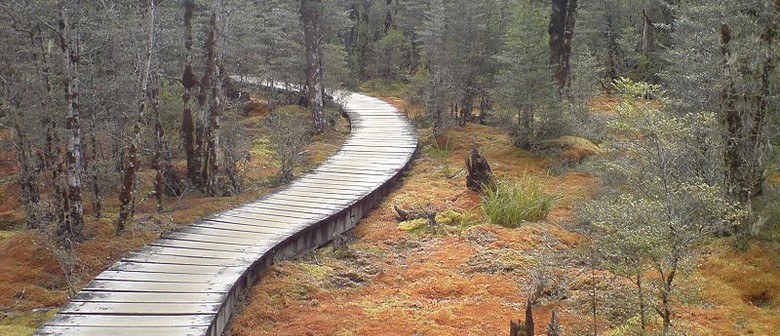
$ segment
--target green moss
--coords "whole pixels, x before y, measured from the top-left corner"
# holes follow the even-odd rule
[[[452,209],[448,209],[441,211],[436,214],[435,220],[437,224],[454,226],[458,226],[462,224],[465,219],[465,215],[462,213]]]
[[[18,231],[0,231],[0,242],[2,242],[18,234],[20,232]]]
[[[32,335],[37,329],[23,326],[12,325],[14,326],[0,326],[0,335],[13,336],[25,336]]]
[[[425,218],[412,219],[414,220],[403,221],[398,224],[399,229],[409,232],[417,232],[425,228],[425,227],[429,221]]]
[[[322,280],[326,278],[331,272],[333,268],[326,266],[313,264],[301,263],[300,267],[313,277],[318,280]]]

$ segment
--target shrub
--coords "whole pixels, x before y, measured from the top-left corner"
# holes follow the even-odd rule
[[[290,111],[283,109],[271,112],[265,121],[265,125],[269,133],[269,141],[276,158],[279,161],[280,169],[278,176],[279,181],[290,181],[294,176],[294,169],[300,164],[303,159],[301,153],[305,145],[311,140],[311,129],[307,122],[294,114]]]
[[[556,201],[556,197],[545,193],[541,189],[530,177],[525,176],[520,181],[513,183],[503,180],[497,181],[495,190],[487,190],[482,197],[481,207],[492,223],[498,224],[510,228],[517,228],[525,221],[538,221],[545,218]]]

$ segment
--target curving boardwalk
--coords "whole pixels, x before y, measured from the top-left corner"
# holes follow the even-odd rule
[[[321,166],[293,182],[289,187],[256,201],[205,219],[164,237],[130,254],[99,275],[79,292],[54,318],[37,331],[36,335],[221,335],[243,291],[253,284],[272,263],[326,243],[334,236],[349,229],[380,200],[397,181],[408,166],[417,147],[417,135],[410,123],[397,109],[377,99],[354,93],[347,93],[342,101],[352,123],[351,136],[339,151]]]

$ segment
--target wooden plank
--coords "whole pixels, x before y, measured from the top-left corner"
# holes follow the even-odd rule
[[[283,234],[268,232],[257,232],[250,235],[220,228],[208,227],[199,227],[191,225],[190,226],[180,229],[179,232],[184,233],[190,233],[208,236],[231,238],[256,238],[259,240],[272,239],[276,239],[285,235]]]
[[[124,261],[137,262],[156,263],[167,264],[188,265],[211,266],[239,266],[248,265],[252,261],[245,258],[237,259],[227,259],[207,258],[183,256],[160,255],[156,255],[145,253],[131,252],[120,260]]]
[[[192,225],[196,227],[213,228],[218,228],[231,231],[249,233],[262,233],[269,232],[270,228],[244,224],[227,223],[215,222],[200,222]],[[296,226],[290,225],[290,230],[285,231],[287,235],[288,235],[295,231],[293,230]],[[277,233],[281,231],[279,231],[272,231]]]
[[[224,213],[227,215],[234,215],[242,217],[265,220],[269,215],[279,217],[284,217],[297,219],[312,220],[323,219],[326,217],[321,214],[315,214],[302,212],[277,209],[266,209],[261,211],[256,208],[246,207],[240,207]]]
[[[226,293],[233,286],[232,282],[227,284],[223,283],[221,284],[217,283],[213,284],[206,283],[194,284],[170,283],[158,282],[123,281],[118,280],[94,280],[84,287],[84,290],[97,291],[122,292],[151,292],[174,293]]]
[[[341,198],[347,199],[354,200],[367,193],[366,191],[342,190],[330,188],[324,188],[312,186],[299,186],[296,188],[288,191],[284,191],[279,194],[283,195],[302,196],[309,195],[324,196],[330,198],[343,199]]]
[[[198,239],[197,235],[190,235],[189,240],[183,239],[163,239],[150,243],[150,246],[157,247],[172,248],[187,249],[192,250],[193,256],[201,253],[224,252],[237,252],[246,254],[262,252],[268,249],[262,245],[263,241],[259,240],[252,246],[247,246],[243,245],[239,246],[227,243],[224,243],[220,240],[213,240],[209,241],[207,237],[201,240],[203,241],[193,240],[194,239]]]
[[[229,260],[238,259],[251,252],[249,248],[242,246],[240,250],[230,251],[225,251],[211,250],[178,246],[161,246],[149,245],[135,251],[135,253],[143,253],[153,255],[185,256],[199,258],[222,259]]]
[[[156,317],[152,316],[124,316],[121,318],[117,318],[109,316],[82,314],[61,314],[55,316],[47,325],[52,326],[109,327],[117,328],[128,327],[177,327],[208,326],[212,318],[212,314],[204,315],[161,316]]]
[[[363,176],[363,175],[368,176],[384,177],[384,178],[388,179],[393,176],[394,172],[392,171],[382,170],[360,169],[339,168],[331,167],[321,167],[314,170],[316,172],[332,173],[347,174]]]
[[[38,335],[55,336],[53,335],[62,336],[134,336],[165,335],[196,336],[200,336],[205,335],[208,331],[208,326],[168,326],[138,327],[134,326],[126,327],[84,326],[45,326],[36,333]]]
[[[250,247],[257,244],[257,239],[253,239],[245,237],[232,237],[218,236],[205,233],[199,233],[176,231],[178,232],[168,233],[163,235],[161,239],[182,240],[196,242],[205,242],[212,243],[217,241],[221,244],[230,246],[231,251],[232,249],[240,247]]]
[[[356,199],[356,196],[349,194],[343,194],[329,193],[322,191],[318,191],[311,189],[307,190],[301,189],[297,189],[295,190],[289,190],[280,192],[276,195],[285,196],[310,197],[313,198],[325,198],[339,200],[348,201],[352,201]]]
[[[336,201],[330,200],[325,201],[322,197],[307,197],[301,196],[283,195],[275,194],[273,198],[276,200],[284,200],[304,202],[315,203],[322,203],[326,204],[333,205],[334,213],[339,211],[352,202],[346,201],[340,200]]]
[[[268,200],[263,204],[275,205],[273,206],[279,205],[296,206],[303,207],[307,207],[311,209],[315,208],[322,209],[327,207],[330,212],[335,213],[339,211],[337,206],[329,205],[323,205],[315,201],[288,200],[282,199],[276,199],[272,200]]]
[[[375,183],[360,182],[340,181],[333,181],[324,179],[320,179],[318,175],[307,175],[300,178],[292,184],[291,188],[297,187],[300,185],[310,185],[314,184],[329,188],[335,189],[354,190],[359,191],[368,190],[372,190],[376,187]]]
[[[239,209],[246,209],[261,212],[271,210],[291,211],[311,214],[324,215],[332,215],[332,210],[328,210],[317,208],[306,207],[285,205],[279,204],[271,204],[267,202],[261,202],[243,206]]]
[[[119,271],[132,271],[158,273],[189,274],[204,274],[209,275],[230,274],[243,270],[239,267],[215,266],[172,265],[168,264],[120,261],[112,265],[108,270]]]
[[[220,304],[167,303],[157,303],[153,304],[145,303],[129,303],[107,302],[71,302],[61,309],[59,313],[66,314],[90,314],[113,315],[132,315],[136,316],[151,315],[157,316],[178,315],[199,315],[214,314],[220,309]]]
[[[216,282],[218,278],[223,282],[229,277],[223,275],[218,277],[214,275],[187,275],[177,274],[155,273],[116,271],[104,271],[95,278],[95,280],[108,280],[131,281],[154,282],[181,283],[203,283]],[[235,274],[231,280],[235,280],[238,278],[239,274]]]
[[[73,302],[87,302],[144,303],[148,304],[153,303],[192,303],[196,304],[217,303],[221,303],[227,294],[225,293],[157,293],[135,292],[116,292],[94,291],[83,290],[76,295],[70,300]]]
[[[281,229],[283,234],[285,229],[290,224],[295,224],[299,223],[299,220],[284,216],[265,215],[261,216],[256,215],[249,217],[238,212],[231,211],[231,214],[227,214],[227,212],[218,214],[214,216],[208,217],[205,221],[217,222],[238,223],[279,230]]]

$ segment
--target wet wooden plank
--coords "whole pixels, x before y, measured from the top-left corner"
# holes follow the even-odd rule
[[[194,248],[182,246],[161,246],[149,245],[135,251],[135,253],[139,253],[153,255],[184,256],[202,258],[220,259],[229,260],[239,259],[250,252],[250,248],[241,245],[241,249],[230,251],[209,250],[200,248]]]
[[[250,207],[240,207],[224,213],[227,215],[234,215],[247,218],[266,220],[269,214],[276,217],[283,217],[308,220],[324,219],[326,217],[321,214],[316,214],[294,211],[287,211],[279,209],[264,209],[263,211],[259,211]]]
[[[225,281],[220,278],[229,279],[225,276],[207,275],[186,275],[178,274],[156,273],[137,272],[117,271],[104,271],[95,278],[95,280],[106,280],[129,281],[154,282],[181,283],[192,283],[196,284],[201,283],[207,283],[219,281]],[[239,274],[235,274],[232,280],[238,279]]]
[[[248,265],[252,261],[245,258],[237,259],[227,259],[209,258],[185,256],[157,255],[146,253],[131,252],[120,260],[124,261],[152,263],[168,264],[185,265],[208,266],[239,266]]]
[[[115,328],[132,327],[136,328],[149,327],[191,327],[208,326],[212,318],[213,314],[195,315],[169,316],[123,316],[119,318],[108,316],[84,314],[62,314],[54,317],[47,325],[52,326],[110,327]]]
[[[139,272],[162,273],[187,274],[204,274],[208,275],[231,274],[242,271],[242,267],[213,266],[174,265],[154,263],[134,262],[121,261],[112,265],[108,270],[117,271],[134,271]]]
[[[288,190],[277,193],[279,194],[277,195],[284,196],[309,197],[314,198],[325,198],[339,200],[347,201],[351,201],[355,199],[356,195],[351,194],[347,194],[327,193],[323,191],[317,191],[312,189],[308,190],[304,190],[302,189]]]
[[[38,335],[55,336],[139,336],[162,335],[199,336],[205,335],[208,330],[208,326],[165,326],[143,327],[131,326],[127,327],[83,326],[46,326],[37,332]]]
[[[84,290],[97,291],[122,292],[151,292],[174,293],[226,293],[232,285],[232,282],[228,283],[210,283],[188,284],[176,283],[154,282],[126,281],[115,280],[94,280],[84,287]]]
[[[269,232],[256,232],[251,235],[244,233],[235,232],[235,231],[212,227],[200,227],[192,225],[181,229],[178,232],[187,234],[188,233],[198,234],[208,236],[231,238],[241,238],[248,239],[246,238],[268,239],[274,239],[285,236],[284,234]]]
[[[230,246],[230,250],[244,246],[245,247],[255,246],[259,240],[246,237],[230,237],[222,236],[201,232],[188,232],[178,231],[171,233],[165,234],[160,238],[171,240],[179,240],[195,242],[202,242],[213,243],[217,242],[221,244]]]
[[[300,220],[284,216],[277,216],[268,214],[261,216],[253,216],[243,215],[239,212],[231,211],[231,214],[223,213],[213,216],[207,218],[204,222],[224,222],[229,223],[251,225],[259,227],[265,227],[276,231],[277,232],[284,233],[289,224],[296,224],[300,222]]]
[[[198,255],[202,253],[223,252],[233,252],[245,254],[260,252],[267,250],[262,244],[265,240],[257,240],[254,245],[237,245],[225,243],[221,240],[210,239],[206,236],[191,235],[186,239],[163,239],[153,242],[148,246],[157,247],[187,249],[192,251],[192,255]],[[200,237],[207,237],[200,240],[195,240]]]
[[[156,316],[179,315],[199,315],[214,314],[220,309],[220,304],[213,303],[209,304],[179,303],[129,303],[107,302],[71,302],[61,309],[59,313],[66,314],[90,314],[113,315],[131,315],[135,316],[152,315]]]
[[[72,302],[94,302],[135,303],[143,303],[147,304],[156,303],[186,303],[197,304],[220,303],[225,299],[226,293],[162,293],[158,292],[154,293],[142,292],[112,292],[83,290],[73,297]]]
[[[261,212],[270,210],[283,211],[287,211],[303,213],[323,215],[332,215],[332,209],[325,209],[308,207],[304,206],[300,206],[281,204],[273,204],[266,202],[262,202],[254,204],[242,206],[240,209],[248,209],[253,211],[257,211]]]

